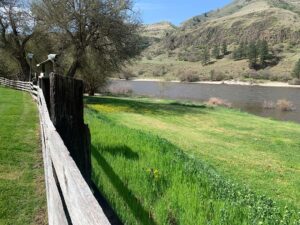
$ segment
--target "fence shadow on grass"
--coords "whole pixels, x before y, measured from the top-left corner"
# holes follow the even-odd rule
[[[126,111],[141,114],[161,114],[166,116],[171,115],[182,115],[192,113],[204,114],[205,112],[204,110],[200,110],[207,107],[203,104],[196,104],[185,102],[180,102],[176,101],[168,103],[150,102],[144,102],[137,99],[125,99],[105,97],[85,97],[84,100],[86,105],[102,104],[106,105],[110,105],[116,108],[121,107],[120,111]]]
[[[91,183],[91,187],[93,191],[95,197],[102,208],[111,225],[124,225],[121,220],[113,209],[109,203],[104,197],[103,195],[99,190],[97,186],[93,180]]]
[[[111,183],[114,187],[118,194],[123,200],[127,205],[138,222],[139,224],[150,225],[157,225],[151,216],[150,212],[146,210],[140,202],[138,198],[132,193],[115,172],[111,166],[101,154],[97,150],[96,146],[92,146],[92,154],[94,158],[98,165],[96,166],[101,168],[108,178]],[[99,176],[97,172],[94,167],[94,181],[96,185],[101,182]],[[122,150],[118,148],[114,147],[114,149],[119,149],[115,152],[123,153],[129,149],[129,148]],[[124,155],[132,158],[131,154],[136,155],[131,152],[128,156],[128,153]],[[110,152],[114,152],[111,149]],[[136,156],[132,157],[135,158]]]
[[[128,159],[134,160],[138,160],[139,158],[139,154],[131,150],[132,149],[125,145],[121,145],[119,146],[106,146],[102,148],[106,150],[104,151],[114,156],[122,156]]]

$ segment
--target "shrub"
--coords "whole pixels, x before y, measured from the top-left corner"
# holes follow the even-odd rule
[[[225,76],[223,72],[214,70],[211,70],[210,73],[210,79],[213,81],[221,81],[225,79]]]
[[[276,105],[273,101],[269,101],[265,100],[263,104],[263,108],[266,109],[273,109],[277,106]]]
[[[196,73],[195,71],[187,70],[188,71],[183,71],[179,72],[180,74],[179,73],[179,78],[181,82],[195,82],[199,81],[199,77]]]
[[[231,80],[235,79],[233,78],[235,77],[231,74],[227,76],[226,79]]]
[[[172,57],[176,56],[176,53],[172,51],[168,51],[167,54],[168,57]]]
[[[300,85],[300,79],[295,78],[291,80],[289,82],[290,85]]]
[[[272,81],[278,81],[279,79],[280,78],[276,75],[272,74],[269,79]]]
[[[290,74],[285,73],[278,76],[278,81],[287,82],[291,79],[291,78]]]
[[[280,99],[282,100],[278,100],[276,105],[278,109],[280,109],[282,111],[291,111],[295,110],[294,104],[292,102],[285,99]]]
[[[179,52],[177,56],[178,60],[181,61],[185,61],[185,54],[181,52]]]
[[[272,75],[270,71],[268,70],[263,70],[259,72],[258,80],[259,79],[269,80]]]
[[[232,107],[232,103],[231,103],[226,100],[220,98],[214,97],[211,98],[205,103],[209,106],[221,106],[230,108]]]
[[[249,78],[255,79],[259,79],[260,76],[258,72],[254,70],[251,70],[249,73]]]
[[[18,70],[19,70],[17,65],[13,65],[15,64],[13,62],[9,62],[8,59],[7,60],[1,51],[0,54],[0,76],[10,79],[17,79],[22,76]]]
[[[250,70],[250,71],[245,72],[243,75],[244,78],[248,78],[257,79],[258,75],[259,76],[258,72],[254,70]]]
[[[139,70],[138,73],[138,75],[142,75],[146,72],[143,70]]]
[[[133,93],[132,89],[131,89],[128,87],[115,86],[115,87],[110,88],[109,91],[112,95],[123,96],[129,96]]]
[[[196,62],[197,62],[201,60],[200,54],[197,52],[193,52],[186,51],[178,53],[178,60],[181,61]]]
[[[136,76],[131,70],[127,69],[128,70],[122,70],[124,71],[120,72],[119,77],[121,79],[129,80],[134,77],[136,77]]]
[[[159,67],[153,70],[155,71],[152,72],[153,76],[158,77],[164,76],[164,75],[168,73],[168,69],[164,66],[160,66],[162,67]]]
[[[299,59],[295,66],[293,70],[292,75],[294,78],[300,79],[300,59]]]
[[[159,49],[153,52],[154,57],[155,56],[158,56],[163,54],[166,53],[162,50]]]
[[[271,74],[269,78],[269,80],[273,81],[277,81],[286,82],[291,80],[291,76],[288,74],[283,74],[279,75],[275,74]]]
[[[200,75],[199,77],[199,81],[211,81],[211,79],[209,75]]]
[[[242,75],[246,78],[257,79],[262,79],[269,80],[272,75],[269,70],[263,70],[258,72],[255,70],[251,70],[247,72]]]
[[[186,61],[191,62],[196,62],[200,61],[200,57],[199,54],[195,53],[190,53],[186,55]]]

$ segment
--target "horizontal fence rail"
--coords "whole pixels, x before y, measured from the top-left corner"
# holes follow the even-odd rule
[[[34,83],[28,82],[18,81],[6,79],[7,78],[0,77],[0,84],[4,86],[13,88],[19,90],[25,91],[30,93],[35,100],[37,101],[38,91],[38,86],[34,85],[32,84]]]
[[[110,224],[102,209],[98,203],[89,187],[71,156],[61,137],[56,130],[50,118],[43,92],[39,87],[34,85],[30,82],[13,81],[0,77],[0,84],[4,86],[10,87],[15,89],[29,92],[36,101],[38,106],[40,122],[41,136],[43,156],[48,212],[48,219],[49,225],[65,225],[69,224],[80,225],[108,225]]]

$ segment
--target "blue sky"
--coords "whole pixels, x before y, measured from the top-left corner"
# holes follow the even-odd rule
[[[220,8],[227,4],[233,0],[135,0],[135,7],[140,13],[141,18],[143,23],[147,24],[152,23],[163,21],[169,21],[176,25],[178,25],[188,19],[192,17],[214,9]]]

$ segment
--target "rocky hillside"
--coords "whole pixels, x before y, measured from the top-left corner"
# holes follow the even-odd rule
[[[184,22],[178,28],[166,22],[145,26],[142,32],[143,36],[148,38],[148,46],[143,53],[141,60],[131,67],[132,72],[141,77],[153,77],[163,79],[179,79],[185,70],[190,72],[188,73],[198,76],[204,80],[211,79],[211,74],[216,73],[223,73],[221,77],[229,78],[252,77],[263,77],[267,79],[286,81],[291,78],[291,72],[296,62],[300,57],[300,0],[234,0],[233,2],[222,8],[196,16]],[[234,61],[232,51],[238,47],[241,42],[257,41],[258,40],[264,40],[268,41],[270,54],[275,55],[277,60],[275,64],[267,67],[250,75],[253,71],[248,68],[248,63],[247,59],[235,60]],[[211,62],[206,65],[201,65],[199,58],[199,51],[204,47],[208,47],[212,53],[214,46],[222,44],[225,41],[228,45],[229,54],[217,59],[211,59]],[[265,75],[257,75],[257,73],[262,73]]]
[[[177,27],[169,22],[161,22],[159,23],[151,24],[142,26],[141,31],[141,36],[143,37],[144,45],[146,48],[152,46],[161,42],[169,33],[173,33],[177,28]]]
[[[180,47],[185,47],[201,45],[209,43],[214,44],[221,43],[225,40],[229,43],[238,43],[242,41],[248,41],[260,39],[264,39],[271,43],[281,43],[286,41],[299,43],[300,37],[300,9],[300,1],[292,0],[236,0],[229,5],[223,8],[197,16],[183,23],[181,27],[174,32],[165,39],[163,45],[171,50]]]
[[[166,21],[158,23],[146,25],[145,24],[142,28],[142,35],[147,37],[151,37],[160,39],[164,37],[165,37],[166,34],[172,32],[176,30],[176,26],[169,22],[164,22]]]

